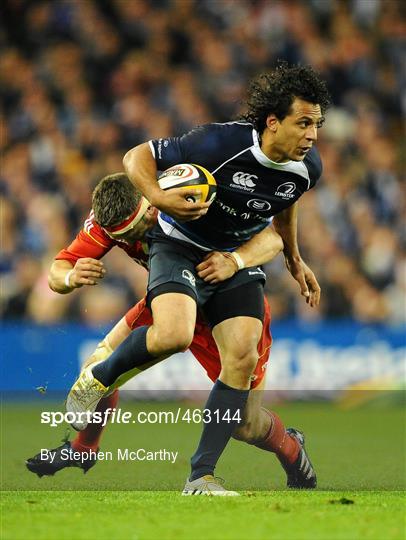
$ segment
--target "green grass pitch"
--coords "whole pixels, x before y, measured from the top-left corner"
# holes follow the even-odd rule
[[[105,461],[100,463],[85,476],[79,469],[66,469],[54,477],[38,478],[24,468],[24,460],[43,448],[58,446],[66,427],[53,428],[39,423],[40,410],[62,410],[61,404],[45,402],[39,403],[3,403],[1,431],[2,470],[1,539],[115,539],[141,540],[152,539],[279,539],[283,540],[362,539],[405,539],[405,416],[403,408],[392,404],[366,407],[345,411],[330,403],[293,403],[274,406],[286,423],[303,429],[307,435],[307,446],[319,478],[319,488],[312,492],[286,491],[284,474],[273,455],[233,440],[220,460],[217,473],[227,480],[226,487],[241,491],[242,497],[235,498],[181,497],[179,493],[188,472],[188,462],[200,432],[200,425],[111,425],[106,431],[101,448],[115,452],[119,448],[155,450],[162,447],[179,453],[176,463]],[[172,403],[121,403],[124,410],[169,410],[178,407]],[[182,403],[182,409],[196,406]]]

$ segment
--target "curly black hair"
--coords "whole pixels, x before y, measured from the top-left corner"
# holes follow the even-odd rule
[[[281,121],[286,117],[295,98],[299,98],[311,103],[320,105],[323,115],[330,103],[330,96],[325,83],[310,65],[290,65],[284,61],[279,61],[275,69],[268,73],[262,74],[251,82],[248,92],[248,98],[246,104],[247,111],[240,118],[252,123],[258,132],[262,133],[266,126],[266,118],[273,113]]]
[[[94,212],[95,220],[100,226],[105,227],[115,226],[127,218],[136,208],[142,196],[141,192],[132,184],[125,173],[116,173],[103,177],[93,190],[92,201],[92,207]]]

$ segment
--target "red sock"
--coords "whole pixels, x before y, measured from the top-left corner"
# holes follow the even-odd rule
[[[75,438],[71,443],[71,447],[76,451],[83,452],[88,451],[89,449],[97,451],[102,433],[104,429],[103,422],[101,423],[89,423],[85,430],[79,432]],[[118,388],[111,394],[101,399],[96,409],[97,412],[103,413],[109,408],[114,409],[118,403],[119,393]]]
[[[296,439],[292,437],[287,433],[284,425],[278,415],[274,412],[263,409],[271,418],[271,425],[267,434],[261,442],[255,444],[256,447],[272,452],[274,452],[282,463],[289,464],[293,463],[297,458],[300,450],[300,446]]]

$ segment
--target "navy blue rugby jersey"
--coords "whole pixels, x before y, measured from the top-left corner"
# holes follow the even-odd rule
[[[198,127],[180,137],[153,140],[149,143],[157,164],[158,170],[163,171],[171,166],[182,163],[192,163],[203,166],[213,174],[217,183],[217,195],[206,215],[197,220],[179,223],[168,215],[161,213],[159,219],[161,226],[167,234],[172,234],[175,227],[177,237],[191,241],[204,249],[217,250],[233,250],[270,224],[273,216],[295,203],[302,194],[314,186],[321,175],[322,167],[317,149],[313,147],[301,162],[276,163],[269,159],[261,150],[257,131],[247,122],[212,123]]]

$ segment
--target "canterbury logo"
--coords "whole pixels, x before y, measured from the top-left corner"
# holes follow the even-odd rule
[[[247,173],[241,172],[237,172],[232,176],[233,183],[241,189],[243,189],[252,192],[256,186],[254,180],[258,181],[258,176]]]

